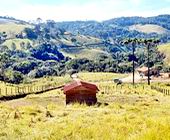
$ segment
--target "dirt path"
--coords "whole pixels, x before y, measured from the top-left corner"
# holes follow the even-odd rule
[[[133,81],[133,74],[130,74],[129,76],[121,79],[123,83],[132,83]],[[135,73],[135,82],[140,82],[142,79],[139,74]]]
[[[143,78],[137,73],[135,73],[135,81],[136,83],[140,83],[147,82],[147,78],[149,77],[145,76]],[[151,82],[170,82],[170,78],[166,78],[156,77],[158,78],[154,77],[151,77]],[[124,83],[132,83],[133,81],[133,74],[129,74],[129,76],[121,79],[123,82]]]

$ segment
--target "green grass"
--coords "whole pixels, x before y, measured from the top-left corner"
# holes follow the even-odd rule
[[[109,72],[111,73],[104,72],[106,73],[100,72],[95,72],[97,73],[93,72],[92,73],[90,72],[80,72],[82,73],[78,73],[79,78],[83,80],[88,81],[95,82],[95,81],[99,82],[100,80],[100,82],[105,81],[113,81],[113,79],[118,78],[122,78],[128,76],[125,74],[121,74],[113,73]]]
[[[16,45],[16,49],[21,50],[23,50],[23,48],[21,48],[20,44],[23,43],[25,43],[26,46],[28,42],[29,43],[32,45],[33,42],[31,40],[27,39],[9,39],[11,40],[7,40],[2,44],[6,46],[10,49],[13,49],[11,47],[13,43]]]
[[[80,47],[76,47],[74,48],[62,49],[61,52],[66,56],[73,58],[88,58],[89,60],[93,60],[97,58],[98,56],[103,55],[108,56],[110,55],[106,52],[100,49],[94,48],[96,49],[88,48]]]
[[[159,51],[165,54],[166,58],[165,59],[165,64],[169,65],[170,67],[170,43],[166,44],[165,44],[158,47]]]
[[[103,41],[101,39],[93,37],[81,35],[64,35],[59,37],[61,38],[60,41],[67,45],[76,46],[76,45],[83,46],[86,44],[93,44],[100,43]],[[72,42],[73,37],[76,41],[74,42]]]

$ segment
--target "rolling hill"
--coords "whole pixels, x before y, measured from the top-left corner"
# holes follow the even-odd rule
[[[74,34],[79,34],[92,36],[100,38],[106,40],[112,38],[110,39],[116,40],[114,39],[131,38],[136,38],[134,37],[141,38],[161,38],[162,42],[166,42],[170,41],[170,15],[160,15],[158,16],[145,18],[143,17],[124,17],[116,18],[101,22],[93,21],[83,21],[63,22],[57,22],[56,24],[58,28],[62,28]]]
[[[162,44],[170,42],[170,15],[161,15],[159,16],[146,18],[140,17],[125,17],[117,18],[101,22],[93,21],[83,21],[59,22],[51,21],[35,24],[29,23],[9,17],[0,17],[0,58],[1,62],[0,64],[2,68],[0,74],[0,80],[7,80],[7,82],[18,82],[17,79],[22,79],[30,77],[31,78],[35,78],[52,75],[60,76],[69,72],[70,71],[79,71],[102,72],[116,72],[123,73],[132,72],[132,66],[129,57],[132,52],[132,48],[130,46],[122,45],[116,42],[129,38],[159,38]],[[146,47],[139,46],[135,53],[138,59],[137,66],[144,65],[147,63],[146,54]],[[152,53],[152,64],[159,66],[163,61],[163,56],[155,49]],[[166,54],[166,58],[164,61],[170,64],[168,51],[169,45],[163,45],[158,49],[162,52]]]
[[[0,24],[0,32],[5,32],[8,34],[6,35],[12,36],[13,34],[13,36],[20,33],[21,32],[27,27],[29,27],[30,29],[31,25],[25,24],[10,23],[6,23],[4,24]]]
[[[24,21],[15,19],[13,18],[0,17],[0,33],[4,33],[3,32],[7,35],[7,38],[15,38],[16,35],[21,33],[25,28],[30,28],[34,27],[30,24]]]
[[[86,58],[90,60],[94,60],[100,56],[101,55],[108,56],[109,58],[110,54],[105,51],[101,50],[103,49],[97,48],[99,49],[95,48],[97,49],[90,48],[86,48],[80,47],[82,48],[78,47],[80,48],[73,47],[75,48],[62,49],[61,51],[64,55],[69,57],[73,59],[80,58]]]

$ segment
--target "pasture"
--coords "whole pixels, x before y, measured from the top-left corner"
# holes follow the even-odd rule
[[[65,96],[60,89],[51,90],[42,94],[31,94],[23,98],[0,103],[0,126],[1,130],[0,135],[0,139],[33,139],[37,140],[41,139],[58,140],[64,139],[69,140],[84,140],[88,139],[101,140],[113,140],[111,139],[130,140],[170,140],[170,96],[164,94],[151,88],[144,83],[133,86],[129,84],[116,85],[111,81],[113,78],[124,77],[125,75],[106,73],[97,73],[93,74],[87,73],[80,73],[79,77],[87,81],[94,82],[98,85],[100,91],[97,95],[98,101],[99,103],[93,106],[88,106],[84,104],[80,104],[76,103],[71,105],[65,105]],[[39,85],[51,82],[61,81],[65,84],[71,80],[68,76],[64,77],[55,77],[39,79],[36,81],[32,82],[32,86],[39,84]],[[164,84],[154,83],[153,86],[160,86],[169,89],[168,84]]]
[[[21,33],[26,27],[28,27],[32,28],[32,26],[30,25],[22,24],[10,23],[6,23],[4,24],[0,24],[0,32],[7,32],[5,33],[9,36],[7,37],[13,37],[17,34]]]

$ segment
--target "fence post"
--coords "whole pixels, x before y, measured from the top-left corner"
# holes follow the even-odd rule
[[[17,94],[19,94],[19,87],[17,87]]]
[[[11,95],[13,95],[13,87],[11,87]]]
[[[6,86],[5,91],[5,95],[8,95],[7,91],[8,92],[7,87]]]

